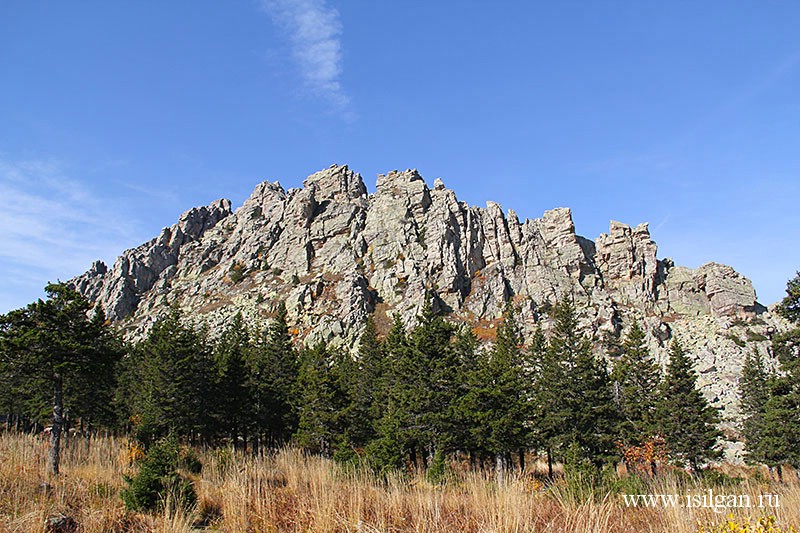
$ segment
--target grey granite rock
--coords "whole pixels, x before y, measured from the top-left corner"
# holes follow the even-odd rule
[[[284,190],[277,182],[257,184],[251,196],[233,213],[227,199],[188,211],[154,240],[123,253],[110,269],[98,262],[71,283],[103,308],[110,319],[124,322],[128,337],[140,337],[169,304],[176,303],[197,320],[220,325],[239,310],[252,325],[267,322],[278,301],[285,301],[298,339],[335,341],[353,347],[369,312],[387,316],[394,311],[411,322],[428,295],[456,321],[467,322],[479,331],[496,323],[508,298],[520,308],[520,320],[526,335],[538,324],[549,327],[545,310],[559,299],[570,298],[576,302],[587,334],[594,336],[599,354],[606,335],[624,335],[634,318],[645,324],[650,348],[663,363],[672,337],[683,341],[696,360],[705,394],[723,409],[727,424],[734,430],[739,408],[735,392],[745,352],[756,348],[766,354],[765,328],[781,329],[787,326],[758,303],[751,282],[727,266],[711,263],[693,270],[657,258],[657,248],[646,223],[632,228],[616,221],[595,241],[577,235],[569,208],[559,208],[544,212],[542,218],[524,221],[490,201],[485,208],[467,206],[438,178],[431,190],[416,170],[394,171],[378,176],[375,194],[368,194],[360,175],[345,166],[332,166],[309,176],[301,189]]]

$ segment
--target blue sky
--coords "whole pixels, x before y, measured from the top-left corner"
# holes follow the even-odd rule
[[[549,2],[262,0],[139,2],[10,0],[0,7],[0,312],[19,307],[40,296],[47,280],[67,279],[85,270],[96,257],[111,262],[121,251],[151,238],[188,208],[228,196],[238,206],[258,181],[279,179],[285,187],[298,186],[306,175],[335,163],[346,163],[361,173],[372,191],[377,173],[417,167],[430,184],[438,176],[464,200],[478,206],[491,199],[532,219],[557,206],[571,206],[578,233],[591,238],[607,230],[611,218],[634,225],[648,220],[660,254],[692,268],[711,260],[730,264],[752,280],[763,304],[781,299],[786,282],[800,267],[800,208],[800,5],[796,2],[647,2]]]

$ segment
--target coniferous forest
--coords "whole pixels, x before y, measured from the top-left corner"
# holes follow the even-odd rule
[[[431,483],[445,483],[456,464],[463,470],[484,473],[500,484],[533,471],[532,460],[543,466],[542,479],[579,479],[591,485],[620,468],[652,480],[669,464],[697,475],[722,455],[718,413],[700,393],[690,357],[675,339],[664,369],[647,350],[643,328],[634,321],[623,338],[600,352],[581,329],[578,312],[570,301],[560,301],[549,310],[550,327],[523,338],[513,303],[507,303],[493,343],[482,343],[469,327],[449,322],[428,299],[412,324],[395,317],[380,335],[374,317],[368,318],[355,351],[324,343],[305,345],[294,341],[282,303],[262,329],[248,327],[240,314],[233,317],[222,332],[191,326],[176,307],[169,310],[138,343],[125,342],[111,323],[79,294],[61,283],[46,286],[47,298],[0,316],[0,408],[5,433],[45,433],[48,440],[47,473],[58,476],[65,440],[116,436],[130,439],[134,475],[127,476],[121,495],[128,509],[163,509],[165,492],[196,503],[196,493],[184,471],[197,472],[203,467],[194,450],[229,450],[236,455],[258,457],[289,448],[381,477],[416,472]],[[754,352],[746,358],[740,388],[743,418],[741,433],[748,463],[766,466],[783,482],[785,466],[800,467],[800,367],[798,363],[799,327],[774,337],[772,348],[779,365],[770,365]],[[790,283],[779,313],[800,327],[800,273]]]

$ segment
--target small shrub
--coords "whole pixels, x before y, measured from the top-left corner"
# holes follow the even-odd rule
[[[618,478],[616,474],[606,476],[606,485],[609,492],[617,494],[643,494],[649,492],[648,484],[643,478],[636,474],[631,474],[624,476]]]
[[[186,508],[196,505],[197,497],[191,482],[179,474],[177,470],[182,461],[182,454],[176,439],[171,436],[158,441],[149,449],[140,463],[138,472],[132,477],[124,476],[127,486],[122,492],[121,496],[127,509],[146,511],[162,508],[164,503],[168,499]]]
[[[745,347],[746,343],[739,337],[735,334],[731,333],[727,333],[724,337],[734,342],[737,346],[741,347]]]
[[[236,284],[242,281],[244,277],[244,275],[241,270],[232,270],[229,275],[229,279],[230,279],[232,283]]]
[[[751,341],[759,342],[768,340],[766,336],[762,334],[755,332],[750,329],[746,330],[747,339]]]

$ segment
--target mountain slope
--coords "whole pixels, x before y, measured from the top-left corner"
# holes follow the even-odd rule
[[[100,262],[70,283],[97,303],[133,337],[139,337],[168,305],[175,303],[211,325],[221,323],[240,309],[251,323],[268,318],[279,300],[285,301],[299,338],[355,343],[367,314],[375,312],[379,323],[385,323],[389,313],[398,312],[410,322],[428,294],[453,320],[468,322],[482,338],[490,340],[506,299],[512,298],[520,309],[520,320],[529,334],[538,322],[548,329],[547,308],[560,298],[574,298],[588,332],[600,341],[621,335],[635,317],[647,329],[650,347],[663,361],[670,338],[677,336],[694,357],[704,391],[731,422],[738,414],[736,387],[745,351],[755,348],[768,355],[768,337],[784,324],[758,303],[751,282],[727,266],[709,262],[694,271],[657,258],[657,248],[645,223],[633,228],[615,221],[595,242],[576,235],[569,208],[548,210],[540,219],[520,221],[512,210],[505,214],[495,202],[482,209],[466,205],[438,179],[431,190],[414,169],[378,176],[376,193],[369,195],[360,176],[345,166],[334,166],[307,177],[302,188],[286,191],[277,183],[262,182],[234,213],[228,199],[190,210],[153,240],[123,254],[110,269]]]

